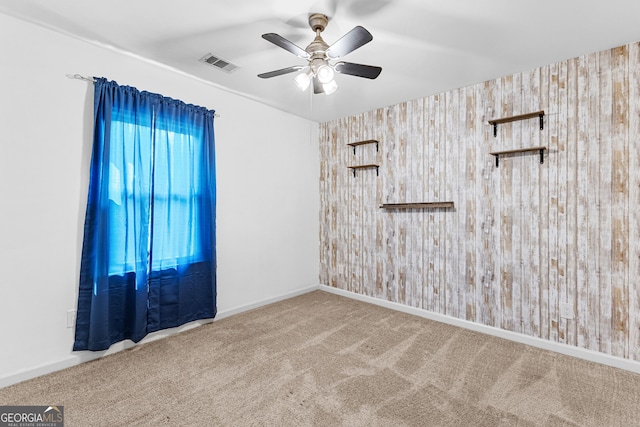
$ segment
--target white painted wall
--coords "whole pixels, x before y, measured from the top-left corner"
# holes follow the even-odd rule
[[[218,202],[217,235],[218,263],[218,310],[222,316],[318,286],[319,163],[317,125],[134,57],[100,47],[0,14],[0,37],[3,46],[0,64],[0,343],[0,387],[49,371],[78,363],[97,355],[72,353],[73,329],[66,328],[66,311],[76,306],[83,225],[91,147],[93,88],[90,83],[67,78],[65,74],[95,75],[213,109],[222,116],[215,121]]]

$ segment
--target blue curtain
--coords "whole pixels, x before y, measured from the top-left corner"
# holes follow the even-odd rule
[[[127,339],[137,342],[150,332],[176,326],[198,319],[215,317],[216,311],[215,207],[216,203],[214,137],[214,111],[98,78],[94,86],[94,136],[81,265],[74,350],[105,350],[113,343]]]

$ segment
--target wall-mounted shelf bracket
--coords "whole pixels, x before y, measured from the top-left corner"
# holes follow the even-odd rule
[[[356,177],[356,170],[359,169],[370,169],[375,168],[376,170],[376,176],[379,176],[379,165],[375,164],[365,164],[367,165],[362,165],[348,166],[349,169],[352,169],[353,173],[353,176]]]
[[[538,111],[521,115],[514,116],[502,118],[494,119],[488,121],[489,124],[493,125],[493,129],[494,137],[497,137],[498,124],[506,123],[516,121],[528,119],[538,117],[539,119],[540,130],[544,130],[544,110],[540,110],[542,111]]]
[[[359,141],[355,142],[346,144],[353,147],[353,153],[355,156],[356,152],[356,147],[360,145],[372,144],[375,143],[377,153],[379,150],[379,141],[377,140],[372,140],[374,139],[370,140]]]
[[[520,149],[501,151],[488,153],[495,156],[495,161],[496,167],[499,167],[499,156],[504,154],[508,154],[521,153],[526,152],[539,151],[540,159],[540,163],[543,164],[544,162],[544,151],[548,148],[544,146],[538,147],[532,147]]]

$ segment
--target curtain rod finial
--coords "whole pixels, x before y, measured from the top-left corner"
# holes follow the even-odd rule
[[[76,79],[90,82],[95,83],[95,80],[91,77],[86,77],[79,74],[66,74],[66,77],[72,79]]]

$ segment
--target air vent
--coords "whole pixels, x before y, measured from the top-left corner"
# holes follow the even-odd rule
[[[199,60],[202,62],[222,70],[228,73],[232,73],[241,67],[230,62],[212,54],[208,53],[203,57]]]

